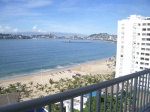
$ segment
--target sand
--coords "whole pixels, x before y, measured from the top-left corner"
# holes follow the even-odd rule
[[[14,78],[4,79],[0,79],[0,86],[4,86],[6,89],[10,84],[14,84],[18,82],[21,82],[22,85],[25,84],[27,89],[30,91],[31,89],[32,91],[29,96],[25,96],[28,95],[24,92],[21,93],[20,101],[30,100],[31,99],[40,97],[52,94],[59,92],[58,89],[59,88],[55,88],[55,84],[51,85],[49,82],[50,77],[53,81],[57,82],[61,79],[72,78],[72,76],[76,75],[77,73],[81,75],[86,75],[107,74],[112,74],[115,70],[115,65],[114,67],[115,59],[113,56],[112,58],[110,58],[94,61],[86,63],[85,63],[78,65],[65,68],[55,70],[46,72],[41,72],[36,74],[25,76],[18,77]],[[38,88],[45,87],[46,84],[48,86],[45,88],[49,88],[50,86],[50,89],[42,90]],[[30,85],[30,82],[33,82],[33,85]]]
[[[24,76],[22,76],[14,78],[4,79],[0,79],[0,85],[7,86],[10,84],[13,84],[17,82],[21,82],[22,84],[26,84],[32,81],[33,83],[38,84],[36,83],[42,84],[49,83],[49,80],[50,78],[54,80],[55,81],[56,81],[62,78],[70,78],[77,73],[82,74],[80,75],[97,74],[109,74],[115,71],[115,69],[113,65],[115,60],[113,56],[112,58],[110,58],[99,60],[94,61],[86,63],[85,63],[78,65],[65,68],[54,70],[46,72],[41,72],[36,74]],[[68,71],[69,70],[71,71]]]

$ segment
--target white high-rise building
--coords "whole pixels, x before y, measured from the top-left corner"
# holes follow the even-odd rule
[[[116,77],[122,76],[125,75],[139,71],[150,68],[150,17],[145,17],[138,15],[131,15],[131,16],[126,19],[125,19],[118,21],[118,30],[117,47],[116,66]]]

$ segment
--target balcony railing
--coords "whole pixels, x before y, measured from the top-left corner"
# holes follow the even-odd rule
[[[131,74],[106,81],[84,87],[78,88],[64,92],[59,93],[52,95],[27,101],[21,102],[14,104],[7,105],[2,107],[0,107],[0,112],[28,112],[28,110],[33,110],[37,112],[40,107],[45,107],[45,105],[48,112],[53,112],[53,104],[57,105],[57,110],[61,112],[65,112],[66,111],[71,112],[75,111],[74,108],[77,111],[84,112],[113,112],[143,112],[148,109],[149,109],[150,105],[150,86],[149,88],[150,82],[150,69],[146,70]],[[80,99],[75,99],[80,96]],[[87,102],[84,102],[86,98]],[[94,96],[95,98],[97,100],[94,100]],[[80,105],[75,105],[78,103]]]

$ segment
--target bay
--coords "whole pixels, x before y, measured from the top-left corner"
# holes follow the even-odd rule
[[[0,40],[0,79],[5,78],[16,77],[26,75],[28,75],[39,72],[43,72],[66,67],[75,65],[87,62],[101,59],[111,57],[116,55],[116,44],[111,42],[91,40],[72,40],[68,43],[66,40],[56,39],[13,39],[7,40],[3,39],[5,40]]]

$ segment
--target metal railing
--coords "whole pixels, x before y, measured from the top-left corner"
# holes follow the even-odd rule
[[[0,108],[0,112],[28,112],[28,110],[34,110],[34,112],[38,112],[39,107],[45,107],[45,105],[48,112],[53,112],[54,106],[55,105],[57,105],[57,109],[55,109],[55,111],[56,112],[56,110],[62,112],[68,111],[69,112],[77,111],[84,112],[113,112],[143,112],[150,107],[150,86],[149,88],[150,80],[150,69],[131,74],[106,81],[84,87],[78,88],[64,92],[59,93],[27,101],[21,102],[14,104],[8,105],[1,107]],[[79,97],[81,98],[77,100],[76,97],[80,96]],[[80,105],[75,105],[78,103]],[[85,99],[87,100],[85,103]],[[79,108],[74,108],[77,107]]]

